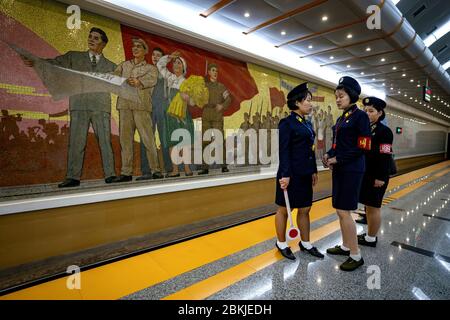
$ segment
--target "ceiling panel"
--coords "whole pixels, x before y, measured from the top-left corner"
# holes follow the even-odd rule
[[[240,0],[232,3],[220,10],[219,14],[237,22],[249,28],[256,26],[266,21],[276,17],[282,14],[282,12],[265,2],[260,0]],[[247,12],[251,15],[248,18],[243,15]]]

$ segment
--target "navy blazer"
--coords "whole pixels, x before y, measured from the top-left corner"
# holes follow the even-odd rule
[[[370,122],[367,114],[363,111],[359,109],[354,104],[350,109],[346,111],[337,119],[336,124],[333,128],[333,147],[327,152],[330,158],[336,157],[337,162],[333,167],[333,169],[343,172],[356,172],[361,173],[365,172],[365,151],[370,150],[371,137]],[[336,134],[336,128],[337,130],[337,137]]]
[[[392,153],[393,135],[391,129],[380,122],[371,125],[372,133],[371,149],[370,152],[366,153],[366,175],[373,178],[386,182],[389,180],[390,169]]]
[[[311,175],[317,172],[315,153],[313,149],[314,144],[315,134],[311,122],[301,117],[293,111],[289,116],[281,120],[278,127],[279,131],[279,166],[277,174],[277,178],[307,175]]]

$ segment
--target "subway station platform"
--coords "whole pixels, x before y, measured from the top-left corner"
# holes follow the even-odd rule
[[[102,299],[146,300],[199,300],[203,299],[244,300],[346,299],[365,300],[399,299],[414,300],[441,300],[450,298],[450,160],[400,175],[391,179],[382,207],[382,224],[376,248],[360,247],[365,264],[354,272],[342,272],[338,267],[346,258],[327,255],[321,260],[299,251],[298,240],[290,243],[297,260],[285,260],[275,248],[274,216],[269,216],[226,229],[81,272],[78,289],[69,289],[73,274],[1,296],[0,299],[75,299],[79,300]],[[311,212],[311,240],[321,252],[342,242],[337,216],[331,204],[331,197],[314,202]],[[358,234],[363,232],[366,226],[357,225]]]

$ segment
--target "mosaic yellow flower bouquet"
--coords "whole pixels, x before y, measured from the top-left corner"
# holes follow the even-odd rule
[[[209,97],[209,91],[205,84],[204,77],[192,75],[181,84],[179,92],[176,95],[171,102],[167,111],[167,114],[176,118],[183,121],[186,117],[187,107],[187,102],[182,98],[181,93],[184,93],[188,95],[191,101],[193,101],[195,105],[201,108],[208,103]]]

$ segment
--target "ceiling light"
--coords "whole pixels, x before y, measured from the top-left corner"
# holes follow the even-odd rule
[[[247,18],[250,17],[250,13],[249,12],[245,12],[244,16]]]
[[[417,84],[417,87],[420,87],[420,84]]]
[[[348,34],[347,37],[349,39],[350,39],[354,36],[352,34]]]
[[[407,94],[404,94],[405,97],[407,97]]]
[[[384,62],[387,60],[384,58],[383,58],[379,61]]]
[[[370,46],[369,48],[368,46],[366,49],[367,52],[370,52],[371,50]]]
[[[401,91],[398,91],[398,94],[401,94]]]
[[[382,86],[385,86],[385,83],[382,83]]]
[[[328,19],[328,17],[327,16],[323,16],[322,19],[322,21],[327,21]]]
[[[352,65],[347,65],[347,68],[350,68],[351,66]]]
[[[281,35],[284,35],[282,36],[286,35],[286,32],[285,31],[281,31]]]
[[[373,78],[372,77],[372,81],[375,81],[377,79]]]
[[[412,79],[410,79],[410,82],[414,82],[414,80]]]
[[[362,72],[359,74],[363,75],[366,73]]]
[[[403,75],[402,73],[402,77],[406,77],[406,76],[405,72]]]
[[[393,90],[395,88],[391,87],[390,90]]]
[[[396,70],[397,68],[395,65],[392,69],[392,70]]]
[[[334,56],[330,56],[329,59],[332,60],[334,59]]]
[[[313,45],[309,45],[308,48],[311,49],[313,48]]]

